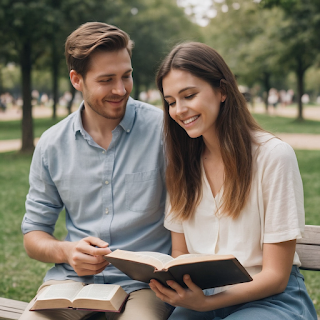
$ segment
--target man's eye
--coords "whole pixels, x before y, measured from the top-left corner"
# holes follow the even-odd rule
[[[109,82],[113,79],[101,79],[103,80],[99,80],[99,82],[104,83]]]

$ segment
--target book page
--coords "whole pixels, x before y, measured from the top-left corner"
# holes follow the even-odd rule
[[[46,288],[37,298],[37,300],[41,300],[60,299],[66,299],[72,301],[79,291],[83,288],[83,284],[79,282],[80,283],[67,283],[52,285]]]
[[[164,263],[165,263],[174,259],[170,256],[162,253],[154,252],[135,252],[118,249],[105,256],[108,261],[107,257],[116,258],[118,259],[131,261],[146,264],[146,265],[150,265],[160,270],[163,268]]]
[[[179,265],[191,263],[202,262],[207,261],[228,260],[232,259],[235,257],[232,255],[222,255],[202,254],[183,254],[185,255],[181,255],[167,263],[166,262],[165,268],[168,268],[175,265]]]
[[[119,287],[118,285],[104,284],[91,284],[83,287],[81,291],[77,294],[74,300],[79,299],[87,299],[102,300],[106,300],[106,301],[111,299]]]
[[[170,261],[174,260],[173,259],[170,255],[163,254],[158,252],[138,252],[136,253],[146,257],[145,262],[148,257],[153,258],[154,258],[160,261],[163,265]]]

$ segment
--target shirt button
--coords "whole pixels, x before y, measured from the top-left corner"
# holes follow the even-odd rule
[[[105,181],[105,185],[106,183],[108,186],[109,182],[110,181]]]
[[[131,131],[128,129],[127,132],[128,133]]]
[[[102,151],[103,155],[105,152],[106,151]]]
[[[105,213],[108,214],[109,212],[108,208],[107,207]]]

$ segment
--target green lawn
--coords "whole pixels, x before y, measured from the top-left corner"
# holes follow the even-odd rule
[[[306,120],[300,122],[295,119],[291,118],[282,117],[276,116],[271,116],[263,114],[253,114],[254,117],[259,124],[266,130],[275,133],[301,133],[316,134],[320,134],[320,121]]]
[[[0,121],[0,140],[19,139],[21,139],[21,122],[20,120],[16,120],[14,121]],[[43,132],[48,128],[55,124],[63,118],[51,119],[53,118],[44,118],[42,119],[35,119],[33,120],[34,124],[34,137],[40,137]]]

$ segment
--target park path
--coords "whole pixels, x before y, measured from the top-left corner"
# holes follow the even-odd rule
[[[320,135],[312,134],[281,133],[275,133],[277,137],[278,137],[289,144],[295,149],[308,150],[320,150]],[[19,150],[21,147],[21,139],[15,140],[0,140],[0,152],[5,152]],[[0,113],[0,127],[1,125],[1,121],[12,120],[17,120],[21,119],[21,110],[13,109],[9,109],[4,113]],[[307,119],[320,120],[320,107],[304,107],[304,117]],[[33,107],[33,117],[37,118],[44,117],[49,117],[53,114],[51,108],[43,107]],[[293,117],[291,118],[297,117],[297,108],[278,108],[275,113],[280,116]],[[57,113],[58,116],[64,116],[67,114],[67,110],[64,108],[58,108]],[[254,110],[255,113],[263,113],[265,112],[263,107],[256,106]],[[38,138],[35,139],[35,144],[38,142]]]

